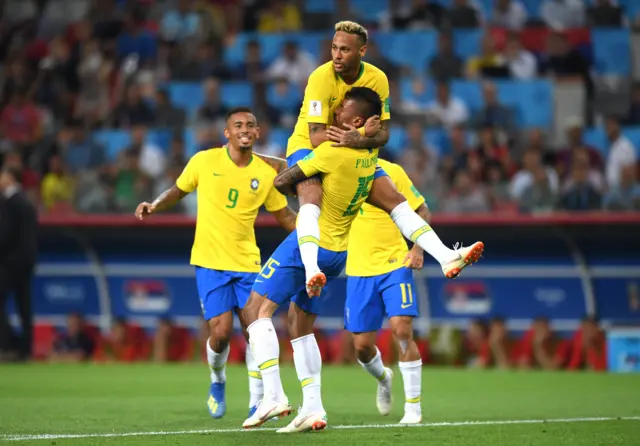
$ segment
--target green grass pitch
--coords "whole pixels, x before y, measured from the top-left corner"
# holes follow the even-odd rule
[[[291,435],[276,434],[273,430],[291,419],[267,423],[264,430],[243,431],[240,427],[246,415],[248,398],[246,370],[242,367],[228,368],[227,415],[221,420],[212,420],[207,413],[208,370],[205,364],[147,365],[55,365],[0,365],[0,443],[46,445],[147,445],[299,444],[302,440],[309,444],[353,445],[396,444],[400,441],[435,445],[638,445],[640,436],[640,375],[623,375],[563,372],[554,373],[532,372],[478,371],[426,368],[423,375],[423,425],[415,427],[393,427],[402,417],[403,395],[400,373],[394,375],[394,410],[388,417],[380,417],[375,406],[376,382],[357,367],[325,367],[323,371],[323,398],[329,418],[329,428],[323,432]],[[286,391],[295,409],[301,401],[301,392],[292,367],[281,370]]]

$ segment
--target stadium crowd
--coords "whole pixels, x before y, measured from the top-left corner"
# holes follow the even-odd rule
[[[6,0],[1,2],[0,58],[2,62],[0,130],[2,164],[22,168],[23,187],[43,212],[132,212],[136,204],[173,184],[192,152],[223,144],[221,127],[229,102],[224,83],[242,81],[251,84],[250,100],[259,118],[262,136],[255,151],[282,156],[298,110],[307,77],[317,65],[330,59],[330,29],[335,20],[359,20],[373,31],[432,30],[438,33],[436,53],[418,73],[388,57],[373,33],[365,60],[381,68],[390,78],[393,124],[402,127],[403,138],[382,155],[403,165],[433,210],[447,213],[488,212],[498,210],[528,212],[640,209],[636,146],[622,132],[623,126],[640,126],[640,84],[633,85],[628,104],[623,104],[624,114],[606,115],[595,105],[593,62],[582,47],[573,46],[572,29],[638,27],[638,20],[615,1],[547,0],[536,2],[513,0],[366,1],[206,0]],[[528,80],[538,78],[579,79],[587,94],[587,111],[582,116],[555,116],[567,133],[561,148],[552,145],[548,127],[522,127],[515,110],[501,102],[496,85],[501,79]],[[310,53],[295,40],[289,40],[267,61],[261,39],[248,39],[241,64],[230,64],[225,56],[236,44],[239,33],[256,32],[262,35],[327,30],[318,53]],[[465,59],[456,53],[453,29],[483,28],[479,53]],[[481,80],[482,107],[474,109],[449,88],[454,79]],[[198,106],[185,110],[171,93],[170,84],[200,83],[196,93]],[[607,147],[593,147],[582,137],[588,127],[603,121]],[[537,43],[535,52],[523,34],[524,29],[548,29],[544,44]],[[446,145],[425,136],[425,128],[438,129],[445,136]],[[187,198],[175,212],[195,214],[195,200]],[[113,129],[125,136],[114,142],[97,136]],[[530,17],[531,4],[537,4],[537,15]],[[376,11],[382,3],[391,9]]]
[[[530,328],[519,337],[508,331],[503,318],[495,318],[490,321],[474,320],[464,332],[446,325],[433,328],[427,337],[416,339],[424,365],[445,365],[475,368],[570,370],[584,369],[602,371],[606,370],[606,344],[604,334],[595,319],[586,318],[574,333],[564,333],[553,331],[546,318],[535,319]],[[204,322],[200,333],[192,333],[185,328],[176,325],[169,319],[162,319],[153,334],[123,318],[114,319],[111,330],[104,335],[94,326],[86,322],[80,314],[70,314],[64,331],[45,324],[36,326],[34,359],[58,362],[127,362],[148,361],[161,362],[206,361],[204,344],[209,336],[207,327]],[[355,364],[356,360],[350,333],[345,330],[330,332],[315,330],[323,361],[334,364]],[[385,363],[397,363],[398,348],[390,329],[380,331],[376,342]],[[232,340],[228,363],[243,364],[246,345],[244,337],[238,333]],[[279,332],[281,363],[293,363],[293,352],[288,334],[284,329]]]

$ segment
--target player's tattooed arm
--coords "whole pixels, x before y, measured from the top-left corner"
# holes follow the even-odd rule
[[[286,207],[278,211],[272,212],[278,223],[278,224],[288,232],[291,232],[296,229],[296,219],[297,215],[288,205]]]
[[[295,165],[279,173],[276,177],[274,181],[274,185],[278,191],[283,194],[288,195],[295,196],[295,185],[299,182],[303,180],[307,179],[307,177],[302,170],[298,165]]]
[[[279,173],[287,168],[287,164],[286,160],[278,157],[263,154],[255,152],[252,152],[272,167]]]
[[[135,215],[138,219],[142,220],[146,217],[158,211],[163,211],[176,205],[187,193],[178,188],[177,185],[174,185],[158,196],[152,203],[144,202],[139,204],[135,211]]]
[[[380,129],[374,136],[362,136],[356,127],[349,126],[347,130],[332,126],[326,131],[331,140],[335,142],[334,146],[340,146],[356,148],[379,148],[385,145],[389,139],[389,120],[380,121]]]
[[[309,137],[312,145],[314,149],[315,148],[324,142],[329,140],[329,137],[327,135],[327,125],[319,123],[308,123],[309,133]]]

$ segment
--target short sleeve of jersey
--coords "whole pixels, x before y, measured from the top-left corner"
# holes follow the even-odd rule
[[[341,157],[337,156],[336,151],[341,149],[332,147],[330,142],[324,142],[303,159],[296,163],[308,178],[320,173],[328,173],[335,169],[336,164],[340,162]]]
[[[181,174],[176,181],[177,187],[184,192],[189,193],[193,192],[198,186],[200,165],[203,151],[193,156],[189,161]]]
[[[330,91],[327,87],[327,83],[323,71],[315,71],[309,78],[305,91],[303,105],[307,119],[307,123],[329,124],[330,100],[331,96]]]
[[[426,202],[421,193],[417,190],[404,170],[399,166],[395,165],[392,170],[392,178],[399,192],[404,195],[412,209],[416,210],[416,209]]]
[[[389,104],[390,89],[388,79],[386,75],[382,72],[377,74],[376,85],[376,89],[381,99],[383,107],[382,112],[380,116],[380,121],[388,120],[391,118],[390,111],[390,102]]]
[[[286,197],[282,194],[272,185],[266,198],[264,205],[266,210],[270,212],[276,212],[286,207],[288,203]]]

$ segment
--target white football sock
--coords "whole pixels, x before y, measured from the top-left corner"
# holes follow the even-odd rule
[[[209,337],[206,343],[207,356],[210,370],[211,370],[211,383],[222,383],[226,382],[226,364],[230,349],[228,344],[222,352],[218,353],[213,350],[210,345],[210,339]]]
[[[247,331],[249,332],[251,348],[262,377],[264,392],[264,400],[268,403],[280,403],[285,397],[279,372],[279,359],[280,353],[279,344],[276,331],[270,318],[264,318],[257,320],[248,327]]]
[[[321,377],[322,361],[320,351],[314,334],[310,334],[290,341],[293,347],[293,356],[296,372],[302,388],[303,394],[303,402],[301,412],[307,414],[320,412],[324,412],[321,395]]]
[[[249,385],[250,395],[249,408],[257,405],[262,398],[264,393],[263,386],[262,377],[252,352],[249,344],[247,344],[246,349],[245,359],[248,372]]]
[[[433,257],[442,265],[459,258],[459,254],[455,251],[444,245],[435,232],[410,206],[406,200],[394,208],[390,214],[391,218],[406,238],[419,245],[425,251]]]
[[[384,365],[381,358],[381,353],[376,346],[376,354],[372,360],[368,363],[364,363],[358,360],[359,364],[371,375],[378,381],[383,381],[388,378]]]
[[[416,361],[403,362],[399,362],[399,366],[403,379],[405,394],[405,412],[421,413],[421,386],[422,364],[422,360],[414,360]]]
[[[304,204],[299,209],[296,224],[297,235],[299,248],[302,262],[305,268],[306,276],[308,281],[311,275],[319,271],[318,262],[318,254],[320,234],[319,222],[320,212],[320,208],[313,204]]]

